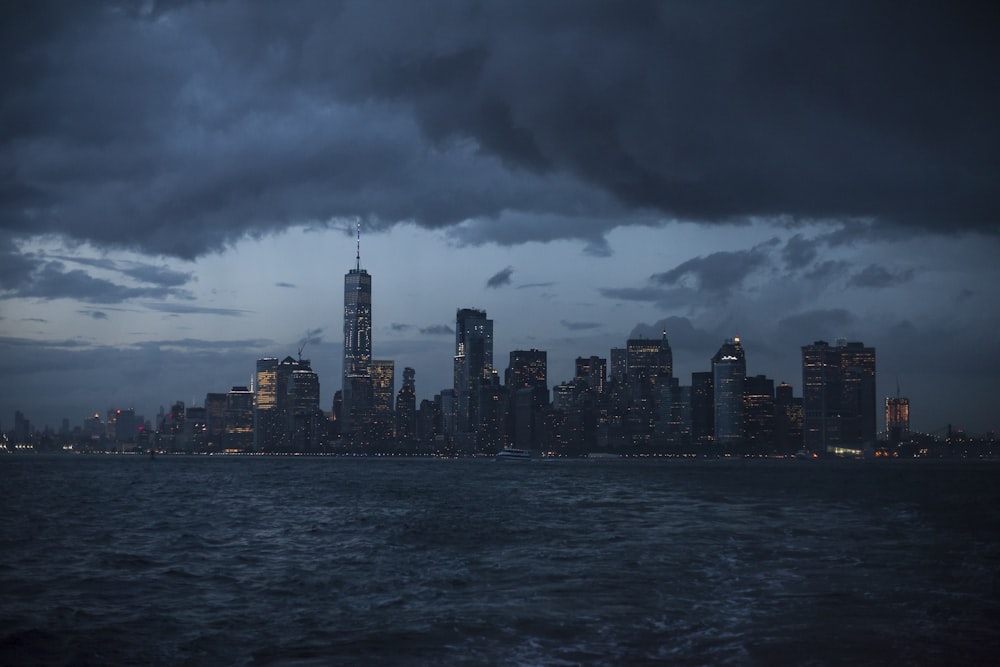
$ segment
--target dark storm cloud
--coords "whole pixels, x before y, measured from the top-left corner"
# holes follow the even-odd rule
[[[863,288],[883,288],[905,283],[911,281],[915,272],[912,268],[896,272],[892,272],[883,266],[874,264],[870,264],[859,272],[853,275],[848,281],[848,285]]]
[[[850,218],[931,231],[999,230],[1000,204],[994,195],[1000,164],[998,145],[997,11],[989,4],[650,2],[373,3],[361,1],[337,3],[168,3],[149,12],[119,3],[3,3],[0,18],[5,93],[0,103],[0,226],[17,236],[56,233],[106,246],[121,245],[193,259],[246,235],[358,216],[377,228],[405,220],[432,227],[451,226],[465,242],[517,243],[528,239],[579,238],[593,255],[609,253],[604,234],[615,226],[665,218],[710,222],[779,215],[794,221]],[[543,221],[508,228],[503,218]],[[804,261],[800,248],[788,250],[790,262]],[[559,220],[587,222],[578,229]]]
[[[486,288],[497,288],[510,285],[512,279],[513,267],[508,266],[490,277],[486,282]]]
[[[602,327],[604,323],[596,322],[575,322],[564,320],[560,320],[560,324],[567,329],[574,331],[581,331],[597,329]]]
[[[453,328],[447,325],[431,325],[431,326],[420,328],[419,330],[421,334],[432,335],[454,335],[455,331]]]
[[[52,255],[48,257],[58,261],[74,263],[119,273],[145,283],[154,284],[166,287],[178,287],[186,284],[192,280],[193,273],[178,271],[164,266],[160,266],[138,262],[114,260],[105,258],[92,258]]]
[[[811,263],[817,257],[819,250],[817,246],[820,245],[814,240],[805,238],[800,234],[796,234],[788,239],[782,251],[782,257],[787,267],[791,269],[798,269],[803,268]]]

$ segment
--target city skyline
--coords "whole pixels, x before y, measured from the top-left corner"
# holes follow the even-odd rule
[[[799,349],[818,340],[862,341],[879,350],[878,401],[901,392],[910,399],[912,431],[935,432],[951,424],[979,434],[997,428],[995,344],[1000,296],[1000,214],[996,208],[998,98],[989,30],[996,17],[968,8],[912,8],[901,23],[894,8],[805,5],[704,6],[662,3],[485,4],[474,10],[432,3],[346,4],[304,3],[296,13],[263,5],[145,5],[132,11],[110,4],[4,6],[5,90],[0,108],[5,134],[0,156],[7,168],[0,205],[0,378],[12,389],[0,395],[0,425],[7,430],[16,409],[41,426],[128,405],[149,417],[162,405],[249,383],[257,359],[305,352],[320,381],[320,404],[328,411],[343,374],[341,280],[353,264],[358,225],[365,245],[361,264],[373,277],[373,357],[414,369],[417,402],[452,385],[456,308],[482,309],[493,322],[496,359],[521,348],[547,350],[550,386],[573,378],[575,357],[605,356],[631,339],[669,334],[676,377],[707,371],[722,341],[739,336],[748,350],[747,375],[765,374],[802,392]]]

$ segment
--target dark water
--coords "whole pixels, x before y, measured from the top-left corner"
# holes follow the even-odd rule
[[[498,463],[484,460],[351,460],[327,458],[42,457],[0,457],[0,664],[180,664],[321,665],[334,664],[992,664],[1000,653],[1000,464],[915,462],[647,461]]]

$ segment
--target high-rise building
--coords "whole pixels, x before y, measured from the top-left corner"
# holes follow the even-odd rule
[[[805,448],[812,451],[828,452],[840,448],[857,449],[874,440],[876,416],[875,399],[875,350],[860,343],[839,343],[834,348],[825,341],[817,341],[802,348],[803,396],[803,440]]]
[[[507,431],[513,444],[518,447],[533,448],[540,444],[542,437],[544,411],[548,406],[547,363],[547,352],[535,349],[510,351],[506,376],[509,404],[509,416]]]
[[[760,454],[769,453],[774,450],[775,412],[775,389],[773,380],[763,375],[747,376],[744,381],[743,406],[744,442],[748,453]]]
[[[371,276],[360,265],[360,229],[359,225],[356,266],[345,275],[344,288],[344,344],[342,370],[342,433],[352,432],[371,417],[373,394],[371,375],[372,341],[372,287]]]
[[[474,431],[479,421],[478,407],[480,381],[493,371],[493,321],[487,318],[485,310],[463,308],[456,311],[456,343],[454,361],[455,426],[456,432],[463,433]]]
[[[909,420],[909,398],[897,396],[895,397],[886,397],[885,402],[886,437],[891,444],[898,444],[908,437],[910,433]]]
[[[705,447],[714,441],[714,404],[713,375],[711,371],[692,372],[691,397],[691,432],[692,440],[698,447]]]
[[[599,395],[603,395],[605,389],[607,370],[607,360],[596,356],[591,356],[588,358],[578,357],[575,362],[575,380],[583,380]]]
[[[259,451],[276,451],[283,426],[283,420],[279,414],[278,383],[278,359],[274,357],[267,357],[256,360],[254,411],[254,450]]]
[[[416,411],[415,384],[415,370],[410,367],[404,367],[402,385],[396,397],[396,432],[397,438],[403,441],[413,439],[416,434]]]
[[[382,441],[389,440],[394,437],[394,424],[393,401],[395,389],[394,360],[373,360],[371,366],[372,392],[374,413],[373,438]]]
[[[672,351],[664,331],[661,339],[628,339],[626,350],[626,378],[630,386],[635,388],[644,382],[651,386],[655,383],[657,377],[662,375],[672,378]]]
[[[246,386],[233,386],[226,396],[224,445],[227,450],[234,451],[250,451],[253,446],[253,412],[254,396],[252,391]]]
[[[775,388],[775,447],[779,453],[788,454],[795,453],[803,447],[802,436],[802,397],[793,397],[793,389],[791,385],[783,382]]]
[[[294,360],[289,357],[282,362],[282,367],[279,371],[280,384],[284,384],[286,425],[286,434],[283,439],[288,449],[297,452],[307,452],[319,450],[322,443],[325,426],[325,417],[320,407],[320,385],[318,376],[311,368],[309,360],[300,359]]]
[[[610,351],[610,380],[616,382],[620,385],[624,384],[626,380],[627,366],[627,350],[624,348],[612,348]]]
[[[714,400],[714,420],[715,440],[724,452],[740,444],[743,436],[743,387],[746,374],[745,355],[738,336],[725,341],[712,360],[712,365]]]

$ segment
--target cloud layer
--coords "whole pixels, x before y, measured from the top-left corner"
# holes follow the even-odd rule
[[[913,230],[998,230],[998,87],[995,82],[997,12],[989,6],[851,4],[599,2],[391,3],[302,1],[293,8],[265,3],[72,3],[7,3],[1,9],[4,95],[0,108],[0,227],[9,238],[51,233],[104,246],[126,246],[189,259],[216,251],[246,234],[263,234],[295,225],[360,218],[374,228],[407,221],[430,227],[451,227],[468,242],[518,243],[527,239],[578,238],[595,254],[605,253],[604,233],[618,225],[672,219],[712,222],[785,216],[789,221],[858,218]],[[788,249],[791,264],[808,256],[808,248]]]

